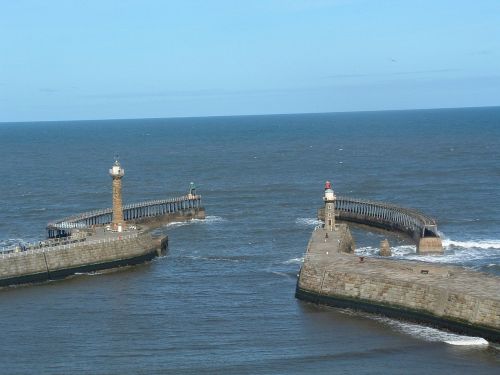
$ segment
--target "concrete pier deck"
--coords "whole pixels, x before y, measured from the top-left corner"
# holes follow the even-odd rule
[[[483,337],[491,341],[500,342],[500,278],[492,275],[467,270],[461,267],[416,261],[406,261],[365,257],[361,260],[359,256],[346,253],[346,244],[352,240],[347,228],[340,229],[333,235],[320,227],[316,228],[311,237],[297,284],[297,297],[308,301],[340,307],[347,307],[425,323],[454,331]]]

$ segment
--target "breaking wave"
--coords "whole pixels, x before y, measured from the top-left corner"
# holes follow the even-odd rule
[[[39,240],[33,239],[12,238],[8,239],[0,240],[0,250],[10,248],[19,245],[26,245],[30,243],[38,241]]]
[[[402,245],[398,246],[391,247],[391,251],[393,256],[399,256],[401,257],[409,255],[416,254],[416,245]],[[369,256],[378,255],[380,250],[379,248],[370,246],[365,246],[367,247],[362,247],[355,249],[355,254]]]
[[[192,222],[197,223],[211,224],[214,223],[223,222],[227,220],[219,216],[213,216],[208,215],[205,219],[193,219]]]
[[[399,321],[385,317],[376,316],[372,316],[373,319],[388,325],[398,331],[426,341],[431,342],[443,342],[451,345],[470,346],[487,346],[489,345],[488,341],[480,337],[465,336],[444,331],[434,328],[412,323]]]
[[[305,258],[301,257],[299,258],[293,258],[283,262],[283,264],[302,264],[304,259]]]
[[[323,223],[319,220],[314,218],[297,218],[295,221],[296,224],[306,226],[315,226]]]
[[[388,326],[395,331],[411,336],[415,338],[429,342],[443,342],[451,345],[470,346],[490,346],[489,342],[483,338],[463,335],[450,332],[412,322],[398,320],[384,316],[348,309],[337,309],[342,313],[348,315],[359,316],[376,321]]]
[[[206,224],[210,224],[222,222],[226,221],[227,220],[223,218],[218,216],[208,216],[204,219],[193,219],[189,221],[185,221],[173,222],[166,224],[165,227],[172,228],[174,228],[193,224],[197,223]]]
[[[449,239],[444,238],[443,241],[443,246],[447,249],[457,248],[476,249],[496,249],[500,250],[500,240],[487,240],[471,241],[473,240],[465,241],[456,241]]]
[[[494,262],[500,258],[500,240],[479,240],[457,241],[446,238],[443,239],[444,255],[417,255],[415,245],[407,245],[391,246],[392,256],[398,259],[408,259],[439,263],[446,263],[459,264],[480,261],[482,267],[496,268],[499,264]],[[372,246],[365,246],[355,250],[355,254],[369,256],[377,256],[380,248]],[[484,265],[485,261],[490,263]]]

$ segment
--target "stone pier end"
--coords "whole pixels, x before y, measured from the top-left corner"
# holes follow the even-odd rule
[[[420,254],[443,254],[444,251],[441,238],[437,237],[423,237],[425,238],[420,238],[417,244],[417,253]]]

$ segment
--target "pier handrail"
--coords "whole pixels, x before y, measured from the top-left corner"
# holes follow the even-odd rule
[[[335,202],[335,213],[339,220],[349,221],[372,226],[401,231],[410,234],[414,239],[428,237],[439,237],[436,220],[414,209],[401,207],[394,204],[364,199],[341,196],[337,196]],[[320,208],[318,214],[320,218],[324,215],[324,209]]]
[[[17,256],[21,256],[29,254],[40,253],[61,249],[67,249],[77,247],[117,241],[129,240],[138,236],[138,233],[133,233],[118,237],[106,238],[91,240],[79,241],[77,240],[62,244],[56,243],[61,241],[41,241],[37,243],[33,243],[23,244],[26,250],[20,250],[18,246],[4,247],[0,253],[0,257],[1,259]],[[39,245],[41,244],[54,243],[47,245]]]
[[[422,222],[422,224],[430,226],[437,225],[436,220],[426,215],[415,209],[402,207],[389,203],[364,199],[355,198],[343,196],[338,196],[336,201],[345,201],[362,204],[367,204],[391,210],[394,210],[404,214],[407,214],[417,219]]]
[[[67,229],[65,228],[77,228],[77,226],[72,227],[71,225],[77,225],[76,222],[88,219],[97,216],[99,216],[113,213],[112,212],[112,208],[107,208],[103,209],[95,210],[85,212],[48,223],[47,227]],[[177,197],[159,200],[153,200],[129,204],[123,206],[123,210],[138,208],[142,208],[150,206],[182,202],[185,201],[193,201],[202,199],[200,195],[186,195]],[[67,227],[63,226],[67,224]],[[82,228],[86,226],[81,226]]]

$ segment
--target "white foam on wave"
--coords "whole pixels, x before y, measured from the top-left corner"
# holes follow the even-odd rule
[[[179,222],[171,222],[163,226],[170,228],[174,228],[183,226],[188,225],[191,223],[188,221],[181,221]]]
[[[436,263],[443,263],[460,264],[466,262],[484,261],[489,259],[494,260],[500,256],[500,240],[476,240],[458,241],[443,237],[444,254],[426,255],[417,255],[415,245],[409,245],[391,246],[392,256],[398,259],[408,259]],[[355,250],[356,255],[374,256],[378,255],[380,250],[378,247],[366,246]],[[490,267],[498,266],[498,263],[489,263]]]
[[[210,215],[203,219],[193,219],[192,222],[197,222],[201,223],[210,224],[214,223],[223,222],[227,220],[219,216]]]
[[[0,251],[3,249],[11,248],[15,246],[22,245],[27,245],[30,243],[36,242],[39,240],[33,239],[13,238],[8,238],[10,239],[6,239],[0,240]]]
[[[482,338],[471,337],[465,338],[458,340],[451,340],[445,341],[446,343],[451,345],[466,346],[485,346],[489,345],[488,341]]]
[[[295,221],[295,223],[299,225],[310,226],[314,226],[322,224],[322,221],[319,220],[315,218],[297,218]]]
[[[283,264],[302,264],[304,260],[304,258],[302,257],[298,258],[293,258],[283,262]]]
[[[491,259],[495,254],[490,253],[483,250],[473,249],[469,249],[450,253],[446,253],[442,255],[426,255],[410,254],[406,256],[407,259],[418,260],[428,262],[437,263],[441,263],[460,264],[466,262],[470,263],[471,262]]]
[[[444,247],[448,249],[451,248],[479,249],[496,249],[500,250],[500,240],[483,240],[475,241],[471,240],[465,241],[457,241],[446,238],[444,238],[442,242]]]
[[[6,239],[0,240],[0,248],[4,247],[8,247],[19,244],[21,242],[22,244],[23,240],[21,239],[15,238],[13,239]]]
[[[500,255],[495,250],[495,253],[481,249],[466,249],[450,251],[445,250],[445,254],[425,255],[420,255],[416,253],[416,247],[412,245],[402,245],[400,246],[391,247],[392,257],[398,259],[405,259],[436,263],[461,264],[465,262],[473,262],[488,259]],[[369,246],[356,249],[354,254],[368,256],[378,256],[380,249],[376,247]],[[487,266],[494,267],[498,265],[495,263],[491,263]]]
[[[208,216],[204,219],[193,219],[189,221],[185,221],[173,222],[166,224],[165,227],[174,228],[188,225],[200,223],[203,224],[210,224],[222,222],[226,221],[227,220],[223,218],[218,216]]]
[[[391,251],[394,256],[399,256],[401,257],[409,255],[416,254],[416,245],[402,245],[400,246],[391,247]],[[369,246],[365,246],[367,247],[362,247],[355,249],[355,254],[360,255],[370,256],[379,254],[380,249],[375,247]]]
[[[95,271],[93,272],[78,272],[73,275],[78,276],[99,276],[105,273],[99,271]]]
[[[412,323],[399,321],[385,317],[373,316],[373,319],[381,322],[390,326],[398,331],[429,342],[443,342],[451,345],[470,346],[485,346],[489,345],[488,341],[480,337],[465,336],[444,331],[434,328]]]

